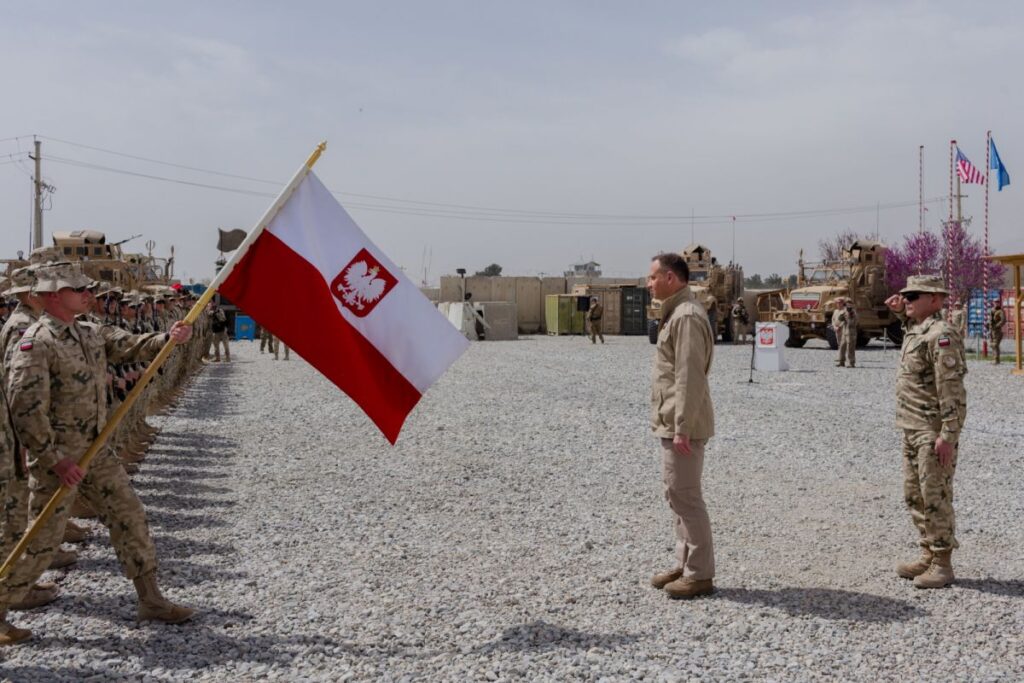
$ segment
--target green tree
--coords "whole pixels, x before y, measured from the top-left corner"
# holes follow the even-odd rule
[[[502,271],[502,266],[496,263],[492,263],[482,270],[475,273],[475,276],[500,276]]]

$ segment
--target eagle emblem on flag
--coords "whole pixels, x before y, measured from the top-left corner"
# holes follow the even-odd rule
[[[366,317],[397,284],[397,278],[387,271],[377,259],[364,248],[360,250],[335,278],[330,285],[332,293],[350,312],[359,317]]]

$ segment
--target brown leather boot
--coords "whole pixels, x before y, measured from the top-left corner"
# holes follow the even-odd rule
[[[702,580],[697,580],[685,577],[664,585],[664,591],[671,597],[677,599],[689,599],[700,596],[712,594],[714,588],[712,579]]]
[[[922,546],[921,551],[921,556],[916,560],[898,564],[896,568],[897,573],[901,578],[912,579],[926,572],[931,564],[933,556],[931,550],[927,547]]]
[[[925,589],[932,588],[943,588],[952,584],[955,578],[951,562],[951,556],[952,550],[934,553],[932,561],[926,572],[914,578],[914,587]]]
[[[58,592],[55,587],[47,588],[42,588],[37,584],[26,593],[21,600],[10,605],[10,610],[28,610],[43,606],[52,602],[58,597]]]
[[[11,645],[24,641],[31,637],[31,631],[18,628],[6,621],[6,611],[0,614],[0,646]]]
[[[682,577],[683,571],[681,568],[676,568],[657,573],[651,578],[651,585],[656,588],[661,589],[666,585]]]
[[[64,533],[63,542],[70,543],[81,543],[89,536],[89,530],[85,527],[80,526],[69,519],[66,523]]]
[[[51,559],[48,569],[61,569],[72,565],[77,562],[77,553],[73,551],[67,551],[60,549],[58,549]]]
[[[152,571],[133,580],[134,585],[138,595],[138,621],[144,621],[153,620],[171,624],[177,624],[188,620],[194,615],[195,611],[188,607],[176,605],[163,597],[157,585],[156,572]]]
[[[95,518],[99,515],[80,497],[77,496],[72,504],[70,512],[70,516],[85,519]]]

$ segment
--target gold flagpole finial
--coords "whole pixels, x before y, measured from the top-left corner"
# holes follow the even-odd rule
[[[317,161],[321,155],[326,149],[327,145],[327,141],[325,140],[318,145],[309,158],[306,163],[307,168],[311,169]]]

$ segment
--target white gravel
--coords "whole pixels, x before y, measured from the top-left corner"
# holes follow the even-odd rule
[[[958,582],[951,590],[919,591],[893,573],[895,561],[915,556],[914,532],[902,501],[898,436],[892,422],[895,352],[872,348],[858,353],[859,369],[835,369],[832,353],[820,347],[786,351],[793,371],[748,379],[749,347],[718,346],[712,380],[719,435],[708,446],[705,485],[719,562],[715,596],[690,602],[673,602],[647,584],[650,574],[672,562],[668,510],[660,494],[660,462],[646,423],[651,347],[644,338],[611,337],[604,347],[576,338],[528,337],[512,343],[476,343],[428,394],[411,417],[397,447],[392,449],[352,402],[301,360],[274,361],[249,342],[233,344],[234,364],[208,366],[172,415],[155,420],[164,430],[135,479],[156,536],[166,594],[202,610],[201,618],[184,626],[134,625],[134,596],[100,528],[82,549],[79,566],[56,575],[64,594],[49,608],[13,616],[37,634],[31,644],[1,651],[0,675],[11,681],[466,680],[901,680],[1020,680],[1024,675],[1024,545],[1020,400],[1024,379],[978,361],[970,364],[968,429],[964,433],[956,496],[961,550],[954,556]]]

